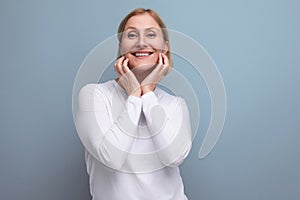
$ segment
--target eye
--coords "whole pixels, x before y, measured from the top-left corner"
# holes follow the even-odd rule
[[[155,38],[157,34],[154,32],[149,32],[148,34],[147,32],[147,37],[150,38]]]
[[[129,32],[127,35],[127,36],[129,39],[133,39],[137,37],[139,35],[137,33],[133,32]]]

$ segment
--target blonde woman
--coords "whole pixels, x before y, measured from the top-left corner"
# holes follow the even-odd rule
[[[170,50],[170,43],[166,26],[157,13],[152,10],[140,8],[129,13],[121,22],[118,31],[119,46],[118,57],[114,65],[118,77],[105,83],[95,84],[88,84],[81,89],[78,99],[78,111],[76,119],[76,126],[78,134],[86,150],[86,161],[87,169],[90,179],[90,190],[93,200],[187,200],[182,179],[178,167],[189,153],[191,146],[191,133],[188,109],[184,99],[169,94],[156,86],[171,69],[172,63],[172,56]]]

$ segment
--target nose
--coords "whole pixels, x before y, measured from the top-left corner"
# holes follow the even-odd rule
[[[138,42],[137,43],[137,47],[140,48],[144,48],[148,46],[147,42],[144,36],[140,36]]]

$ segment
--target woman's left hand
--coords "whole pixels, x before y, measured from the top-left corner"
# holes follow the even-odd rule
[[[141,83],[142,93],[145,94],[152,91],[156,88],[156,86],[164,76],[165,76],[169,69],[169,60],[167,56],[165,54],[161,53],[159,55],[159,60],[158,64],[154,69]]]

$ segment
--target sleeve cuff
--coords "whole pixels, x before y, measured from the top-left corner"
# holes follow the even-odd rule
[[[151,111],[154,106],[158,105],[158,101],[156,95],[155,96],[154,92],[149,92],[141,96],[143,106],[142,107],[144,113],[146,117],[146,118],[150,118]]]
[[[126,105],[127,111],[131,121],[132,121],[134,125],[138,125],[139,120],[142,108],[142,102],[141,98],[133,96],[129,96],[126,102]]]

